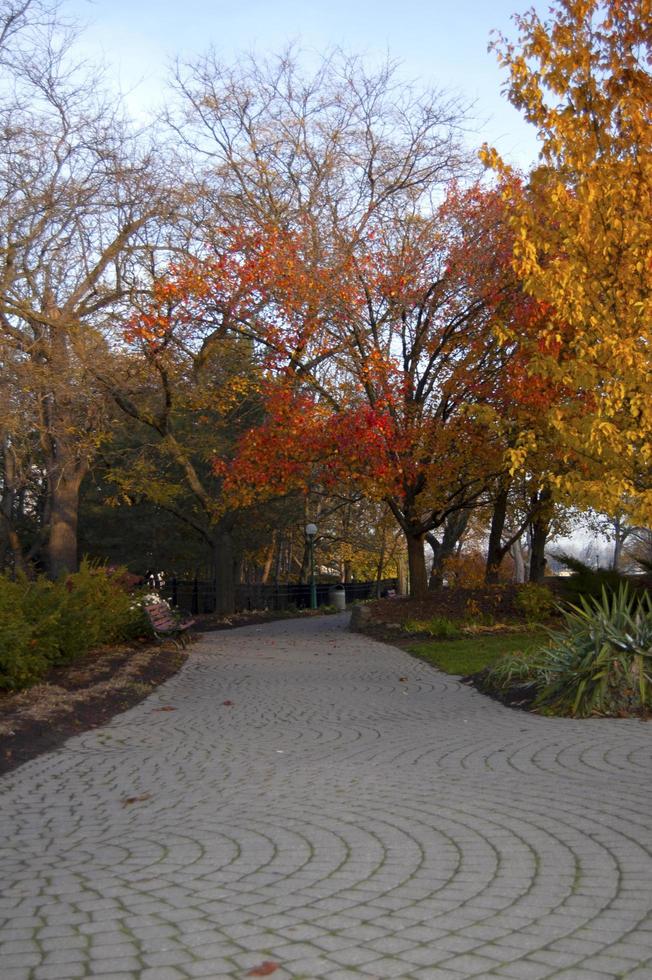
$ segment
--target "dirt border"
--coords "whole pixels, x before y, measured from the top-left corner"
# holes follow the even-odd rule
[[[72,665],[51,670],[43,681],[21,692],[0,694],[0,774],[9,773],[24,763],[60,747],[70,737],[98,727],[142,701],[180,669],[187,659],[188,653],[177,650],[171,643],[157,646],[148,643],[117,648],[105,648],[87,655]]]

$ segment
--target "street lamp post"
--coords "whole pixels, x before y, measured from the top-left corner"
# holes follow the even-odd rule
[[[314,541],[318,530],[316,524],[308,523],[305,529],[306,536],[309,544],[310,562],[310,608],[314,610],[317,609],[317,598],[315,576],[314,553]]]

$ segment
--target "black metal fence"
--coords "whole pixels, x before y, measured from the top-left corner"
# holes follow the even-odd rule
[[[294,608],[308,608],[310,604],[310,585],[274,585],[248,584],[235,586],[235,603],[236,611],[246,611],[256,609],[266,609],[276,611],[290,610]],[[185,612],[193,614],[209,614],[216,611],[216,594],[212,583],[197,580],[189,581],[173,579],[165,587],[165,594],[170,596],[172,603]],[[360,582],[348,583],[344,586],[347,603],[375,597],[397,587],[397,579],[386,579],[379,582]],[[328,584],[316,583],[317,606],[332,605],[332,597],[328,596],[336,583]]]

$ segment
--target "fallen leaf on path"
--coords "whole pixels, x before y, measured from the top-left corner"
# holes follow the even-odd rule
[[[123,798],[121,801],[122,806],[125,807],[132,804],[145,801],[151,798],[151,793],[146,793],[141,795]]]
[[[230,700],[225,700],[223,703],[224,706],[233,706],[234,704],[234,702]]]
[[[177,710],[175,707],[168,705],[164,706],[162,706],[157,708],[151,709],[155,712],[171,712]]]
[[[280,968],[280,964],[269,961],[263,961],[260,965],[253,968],[248,972],[247,976],[267,976],[273,973]]]
[[[408,678],[406,677],[399,677],[399,682],[403,682],[404,683],[408,682]]]

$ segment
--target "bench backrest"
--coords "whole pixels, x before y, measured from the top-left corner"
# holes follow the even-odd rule
[[[154,628],[163,630],[175,628],[178,624],[169,607],[165,603],[154,603],[143,606]]]

